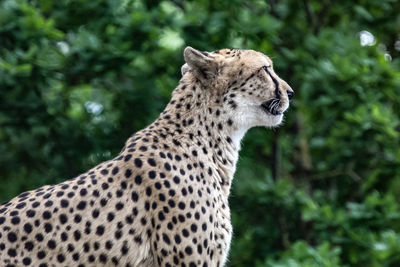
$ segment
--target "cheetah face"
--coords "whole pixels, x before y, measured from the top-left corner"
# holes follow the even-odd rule
[[[225,49],[212,52],[201,52],[187,46],[184,53],[186,62],[182,69],[183,74],[189,71],[193,73],[204,85],[212,90],[213,98],[217,99],[216,103],[225,106],[221,109],[226,110],[231,109],[234,119],[239,127],[246,130],[255,126],[277,126],[282,122],[284,112],[289,108],[289,101],[293,96],[294,92],[287,83],[278,77],[273,68],[273,63],[271,59],[265,55],[259,52],[251,50],[247,50]]]
[[[238,123],[245,128],[250,128],[256,126],[277,126],[282,122],[284,112],[289,108],[289,101],[293,96],[294,93],[290,86],[277,75],[274,70],[272,61],[266,56],[258,52],[250,51],[243,51],[240,58],[235,63],[237,69],[233,69],[229,66],[227,67],[231,77],[237,77],[239,86],[229,87],[229,95],[235,94],[234,91],[237,91],[237,116]]]

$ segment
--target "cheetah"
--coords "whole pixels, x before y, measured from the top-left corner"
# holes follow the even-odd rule
[[[57,185],[47,185],[35,190],[23,193],[0,206],[0,266],[145,266],[197,266],[204,267],[225,266],[232,235],[228,198],[238,158],[242,138],[248,129],[255,126],[273,127],[280,125],[294,93],[287,83],[276,75],[270,58],[259,52],[250,50],[224,49],[212,52],[203,52],[187,46],[184,51],[185,63],[181,69],[182,77],[165,109],[153,123],[131,136],[118,156],[95,167],[85,173]]]

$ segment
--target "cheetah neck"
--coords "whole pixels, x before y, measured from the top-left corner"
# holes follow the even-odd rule
[[[214,167],[218,182],[229,196],[229,191],[236,167],[240,147],[240,143],[247,130],[238,128],[226,112],[217,105],[212,105],[218,100],[218,96],[209,94],[205,94],[203,90],[208,90],[195,83],[190,85],[183,82],[174,90],[172,99],[160,116],[153,124],[150,128],[156,129],[163,137],[177,149],[183,150],[189,155],[195,151],[200,161]]]

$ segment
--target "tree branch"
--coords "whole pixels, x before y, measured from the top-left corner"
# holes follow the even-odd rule
[[[354,182],[359,183],[363,180],[354,170],[350,169],[345,170],[337,169],[338,170],[327,171],[329,172],[320,173],[315,175],[309,176],[310,180],[320,180],[329,178],[333,178],[338,176],[342,176],[342,175],[350,177]]]
[[[321,28],[324,24],[325,22],[325,18],[328,12],[331,5],[331,4],[330,0],[325,0],[323,4],[323,6],[317,16],[319,18],[314,28],[314,35],[318,35],[319,32]]]
[[[270,14],[274,17],[278,19],[280,19],[279,15],[276,10],[276,5],[278,1],[279,0],[268,0],[266,1],[267,3],[270,7]]]
[[[280,160],[279,141],[279,132],[277,131],[276,130],[273,134],[272,152],[271,159],[271,167],[272,177],[274,181],[276,181],[278,177],[279,173]]]
[[[172,0],[171,2],[176,5],[176,6],[180,8],[184,11],[185,11],[185,7],[183,1],[176,0]]]
[[[314,29],[314,14],[310,7],[308,0],[303,0],[304,7],[306,15],[306,17],[308,24],[311,29]]]

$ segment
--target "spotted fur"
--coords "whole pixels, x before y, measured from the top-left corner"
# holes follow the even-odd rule
[[[293,92],[288,85],[274,73],[271,59],[257,51],[225,49],[208,53],[188,47],[183,51],[186,63],[182,68],[183,77],[172,95],[172,99],[156,121],[144,129],[131,136],[120,154],[113,159],[100,164],[87,172],[60,184],[44,186],[36,190],[26,192],[0,206],[0,266],[6,266],[174,266],[225,266],[232,234],[228,198],[240,147],[240,141],[248,129],[255,126],[276,126],[280,124]]]

